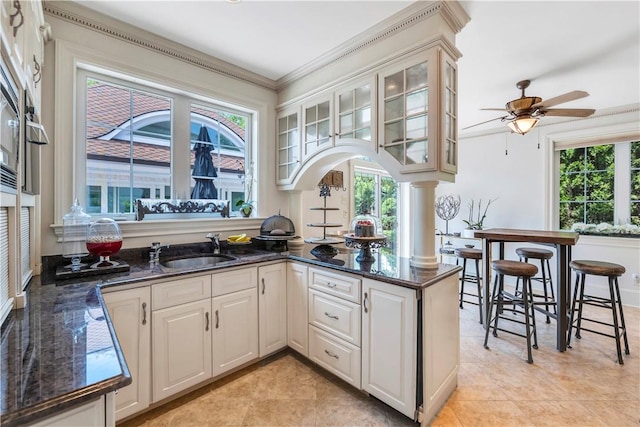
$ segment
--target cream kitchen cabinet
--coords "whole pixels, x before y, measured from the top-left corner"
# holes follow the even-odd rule
[[[378,76],[378,126],[380,150],[381,156],[393,159],[402,173],[423,172],[434,172],[431,177],[436,180],[455,174],[457,170],[457,68],[454,60],[441,49],[433,48],[426,52],[415,55],[381,70]]]
[[[309,323],[309,358],[316,363],[344,380],[355,387],[361,388],[361,319],[360,296],[361,278],[313,267],[309,269],[310,284],[308,305],[309,309],[308,317]]]
[[[211,294],[211,275],[205,275],[176,280],[152,285],[152,299],[153,303],[152,320],[152,344],[153,402],[157,402],[174,394],[208,379],[212,377],[212,343]]]
[[[417,370],[418,322],[418,305],[417,294],[415,290],[364,278],[362,286],[362,389],[410,418],[414,418],[416,409]]]
[[[97,427],[115,427],[114,408],[114,393],[112,392],[91,401],[77,406],[50,417],[44,419],[28,426],[29,427],[84,427],[88,426]]]
[[[149,286],[139,288],[109,292],[108,289],[103,290],[103,295],[118,341],[123,352],[133,382],[128,386],[118,390],[115,403],[116,419],[118,420],[136,413],[148,407],[150,402],[151,384],[150,374],[151,352],[151,319],[150,290]]]
[[[258,267],[258,303],[259,325],[259,356],[263,357],[287,346],[287,265],[284,261],[280,263]]]
[[[302,159],[303,161],[310,157],[317,152],[330,147],[333,145],[333,102],[331,94],[309,101],[303,105],[303,122],[302,145]]]
[[[308,325],[308,272],[309,268],[303,264],[292,262],[287,262],[287,334],[288,346],[308,358],[308,348],[309,340],[307,323]]]
[[[258,338],[258,306],[257,283],[257,268],[253,267],[212,274],[213,297],[212,302],[213,368],[213,376],[217,376],[229,370],[258,358],[259,351]]]
[[[290,184],[293,180],[301,165],[300,107],[298,106],[280,112],[277,117],[277,184]]]
[[[337,89],[334,94],[335,111],[334,115],[335,145],[347,143],[356,143],[360,145],[365,144],[375,151],[376,149],[376,137],[375,124],[376,110],[376,81],[375,77],[369,77],[344,85]]]

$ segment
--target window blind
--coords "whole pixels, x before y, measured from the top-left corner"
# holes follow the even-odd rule
[[[8,208],[2,207],[0,210],[0,317],[1,315],[0,321],[3,321],[11,308],[12,302],[9,297],[9,238],[8,215]]]

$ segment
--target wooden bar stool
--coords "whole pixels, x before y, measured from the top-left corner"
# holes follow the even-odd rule
[[[530,259],[536,259],[540,261],[540,270],[541,276],[531,278],[532,281],[539,281],[542,285],[542,290],[543,294],[533,293],[534,305],[541,305],[545,306],[545,310],[549,313],[549,306],[551,306],[554,314],[557,314],[556,307],[556,303],[549,261],[553,256],[553,252],[546,249],[521,247],[515,250],[521,261],[526,262]],[[516,283],[516,296],[519,291],[519,278]],[[550,323],[550,317],[547,313],[546,318],[546,323]],[[540,298],[542,301],[536,301],[535,298]],[[546,289],[548,284],[549,291]]]
[[[480,273],[480,262],[482,259],[482,250],[473,248],[456,248],[455,253],[456,257],[463,260],[463,268],[461,278],[459,305],[462,310],[463,306],[463,302],[465,302],[479,306],[479,322],[482,323],[483,316],[482,311],[482,290]],[[477,287],[476,293],[470,293],[464,291],[465,282],[476,283]],[[467,259],[475,260],[475,273],[473,276],[467,272]],[[471,301],[463,299],[465,295],[477,298],[477,301]]]
[[[534,310],[531,295],[531,278],[537,274],[538,269],[535,265],[523,262],[507,260],[494,260],[491,265],[496,274],[489,309],[489,318],[485,332],[484,348],[488,349],[488,343],[489,330],[493,328],[493,336],[497,337],[497,330],[526,338],[527,342],[528,363],[533,363],[531,347],[538,349]],[[523,282],[522,290],[519,295],[510,294],[504,290],[504,276],[509,276],[521,278]],[[525,335],[511,330],[499,328],[497,323],[501,319],[525,325]],[[511,317],[502,314],[504,306],[514,307],[508,313],[524,314],[524,321]],[[492,318],[494,305],[496,309]],[[522,311],[515,309],[521,307]],[[531,339],[533,335],[533,345]]]
[[[619,365],[624,363],[622,356],[620,339],[621,335],[624,340],[626,355],[630,355],[623,310],[618,282],[618,277],[625,273],[625,267],[614,263],[588,260],[575,260],[570,262],[570,266],[576,273],[576,279],[568,331],[567,344],[569,348],[572,330],[574,326],[574,315],[577,307],[576,332],[575,337],[581,339],[581,331],[588,331],[600,335],[615,338]],[[585,275],[604,276],[608,278],[610,297],[606,298],[585,294]],[[608,323],[593,319],[583,317],[583,307],[586,304],[611,310],[613,323]],[[613,335],[581,326],[583,321],[613,327]]]

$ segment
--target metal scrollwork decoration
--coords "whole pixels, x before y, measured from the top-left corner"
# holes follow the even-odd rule
[[[16,12],[9,15],[9,21],[10,25],[13,29],[13,37],[16,38],[18,30],[24,23],[24,16],[21,7],[20,1],[16,0],[13,3],[13,7]]]
[[[449,220],[454,219],[459,212],[461,203],[461,199],[459,195],[448,194],[450,195],[446,195],[440,196],[436,199],[435,208],[437,216],[446,222],[446,229],[445,234],[449,235],[448,224]]]
[[[34,85],[36,85],[40,82],[42,77],[41,72],[41,67],[37,60],[36,56],[34,54],[33,58],[34,64],[34,68],[35,72],[33,74]]]
[[[148,214],[192,214],[196,213],[215,214],[219,214],[221,218],[229,217],[230,212],[229,205],[230,201],[226,200],[208,199],[172,200],[144,199],[136,199],[136,221],[142,221]]]

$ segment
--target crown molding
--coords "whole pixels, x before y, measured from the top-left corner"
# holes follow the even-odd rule
[[[43,2],[43,8],[45,15],[49,15],[88,29],[98,32],[110,37],[136,45],[222,75],[272,90],[276,90],[276,81],[206,54],[170,40],[156,35],[80,5],[74,2],[62,1],[52,1],[48,0]]]
[[[328,65],[358,53],[367,48],[393,36],[406,29],[436,15],[441,15],[456,34],[471,20],[460,4],[456,1],[437,1],[433,2],[417,1],[416,2],[360,34],[354,37],[308,63],[277,80],[277,86],[278,90]],[[452,51],[458,53],[454,46]]]

